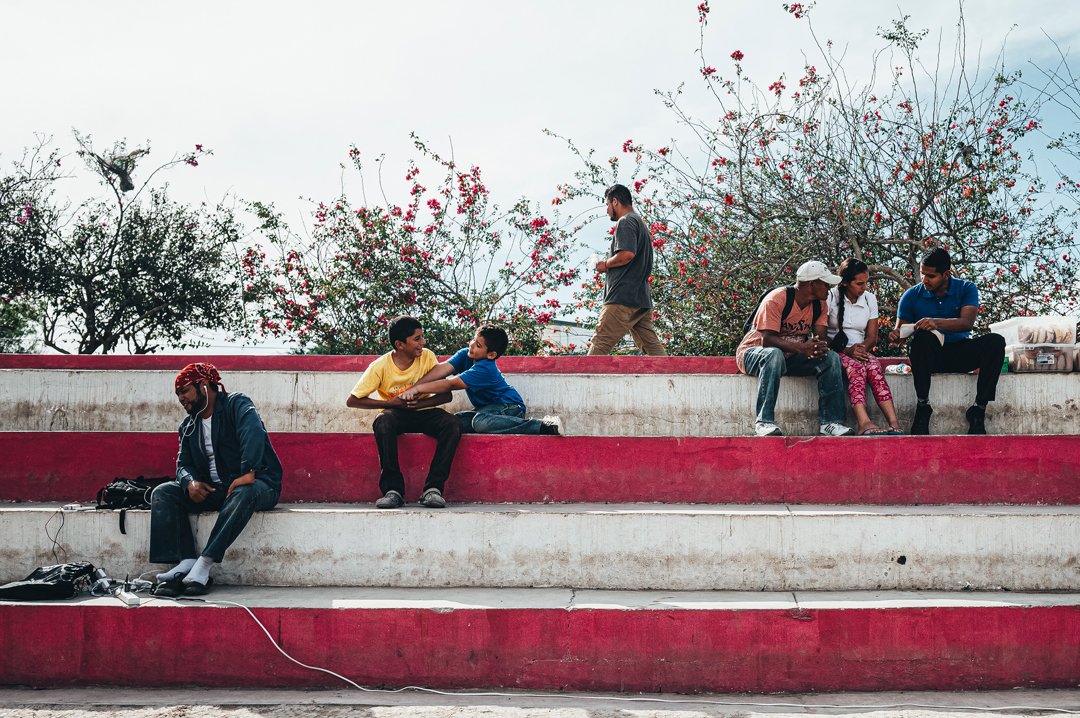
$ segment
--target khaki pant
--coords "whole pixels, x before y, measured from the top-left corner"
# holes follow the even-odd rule
[[[608,355],[628,332],[638,349],[645,354],[652,356],[667,356],[665,349],[653,329],[653,309],[626,306],[618,304],[605,304],[602,309],[588,355]]]

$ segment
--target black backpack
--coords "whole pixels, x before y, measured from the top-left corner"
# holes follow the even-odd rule
[[[119,526],[121,533],[126,535],[126,509],[151,509],[150,496],[154,488],[163,483],[172,480],[172,477],[146,478],[140,475],[136,479],[116,478],[97,492],[97,509],[115,509],[120,510]]]
[[[18,600],[27,601],[72,598],[90,582],[90,577],[94,570],[94,566],[88,562],[82,561],[37,568],[25,579],[0,586],[0,600]]]
[[[790,314],[793,308],[795,300],[796,286],[780,285],[771,288],[759,296],[753,310],[744,322],[743,333],[744,336],[752,330],[755,317],[764,299],[772,292],[777,289],[782,288],[786,288],[786,294],[785,305],[781,315],[781,323]],[[813,315],[811,327],[811,331],[813,331],[813,326],[817,324],[821,314],[821,303],[815,300],[813,303]]]

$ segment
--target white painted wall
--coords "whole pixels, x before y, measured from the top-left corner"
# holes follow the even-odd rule
[[[521,505],[465,506],[438,511],[416,508],[383,512],[370,507],[294,505],[256,515],[214,575],[223,583],[301,586],[492,587],[570,586],[585,589],[633,589],[773,591],[818,590],[959,590],[1080,591],[1080,507],[850,507],[650,505]],[[0,582],[22,578],[34,567],[62,560],[89,560],[118,578],[147,571],[149,512],[128,512],[128,535],[121,535],[114,512],[67,513],[62,529],[52,507],[17,505],[0,509],[5,547],[0,553]],[[198,518],[198,541],[205,542],[216,514]],[[46,529],[48,525],[63,551],[55,556]]]
[[[524,374],[506,376],[527,402],[531,415],[560,414],[567,434],[605,436],[730,436],[751,434],[757,379],[739,375],[650,375]],[[0,431],[175,431],[183,413],[173,394],[172,371],[81,371],[0,369]],[[270,432],[368,432],[376,412],[347,409],[344,402],[359,376],[349,373],[319,372],[228,372],[225,387],[252,396]],[[999,383],[998,398],[988,410],[988,430],[994,434],[1080,434],[1080,374],[1005,374]],[[976,377],[952,374],[934,377],[932,433],[967,433],[964,412],[974,398]],[[784,378],[777,406],[777,420],[790,436],[817,434],[817,385],[809,378]],[[908,426],[915,403],[910,377],[888,377],[902,421]],[[449,411],[469,409],[464,392],[457,392]]]

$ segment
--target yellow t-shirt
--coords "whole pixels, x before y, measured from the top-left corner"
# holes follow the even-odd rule
[[[381,400],[389,400],[416,384],[424,375],[438,364],[436,355],[424,347],[420,356],[405,370],[399,369],[392,359],[392,352],[382,355],[368,366],[352,391],[352,395],[358,398],[367,398],[375,391]]]

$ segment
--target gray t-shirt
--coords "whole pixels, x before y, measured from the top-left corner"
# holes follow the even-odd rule
[[[653,248],[649,231],[642,219],[636,212],[630,211],[617,222],[610,246],[609,257],[623,250],[634,252],[635,256],[629,264],[609,269],[605,276],[604,304],[618,304],[631,307],[649,308],[653,306],[648,279],[652,272],[653,264]]]

